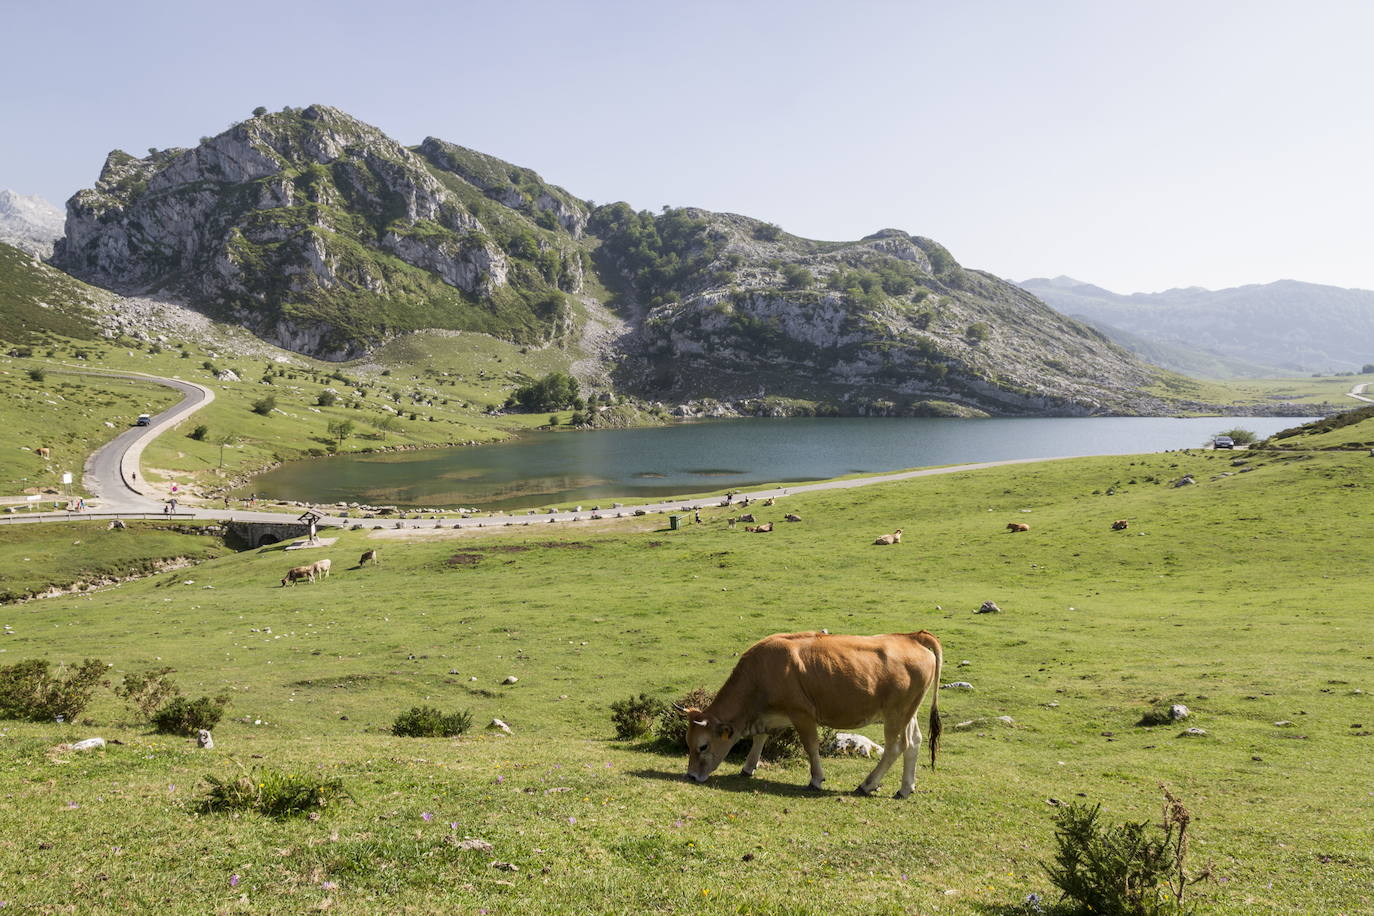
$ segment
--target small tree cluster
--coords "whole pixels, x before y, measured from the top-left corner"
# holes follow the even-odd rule
[[[517,388],[510,397],[508,404],[530,412],[540,412],[572,408],[581,409],[584,405],[577,382],[570,375],[554,372]]]
[[[269,415],[276,409],[276,400],[274,395],[269,395],[253,402],[251,408],[254,413],[265,416]]]
[[[46,721],[61,718],[69,721],[85,709],[95,690],[105,680],[106,664],[96,659],[87,658],[79,665],[54,671],[47,660],[31,659],[0,668],[0,718]]]

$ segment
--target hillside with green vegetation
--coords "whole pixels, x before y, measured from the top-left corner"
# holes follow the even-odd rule
[[[50,338],[61,337],[88,340],[97,336],[97,312],[108,308],[113,297],[41,262],[35,255],[0,242],[0,341],[25,346],[41,344]]]
[[[1374,487],[1374,463],[1358,452],[1218,453],[1205,451],[1048,462],[792,496],[756,511],[778,529],[763,536],[727,526],[723,510],[703,511],[703,524],[669,532],[660,517],[475,533],[346,531],[333,546],[287,554],[271,546],[78,598],[56,598],[8,609],[0,666],[38,657],[74,668],[88,656],[109,664],[107,681],[169,666],[186,697],[228,697],[209,752],[189,738],[156,734],[138,711],[100,687],[78,722],[0,722],[0,790],[12,815],[0,832],[3,899],[22,912],[67,901],[84,910],[417,913],[872,912],[1033,913],[1059,897],[1040,865],[1054,856],[1054,819],[1069,803],[1100,804],[1107,822],[1156,820],[1164,783],[1191,809],[1189,874],[1209,874],[1185,898],[1201,913],[1358,913],[1370,907],[1372,799],[1354,788],[1373,735],[1365,546],[1346,534],[1364,523],[1359,493]],[[706,786],[686,783],[684,749],[616,738],[609,705],[638,694],[671,701],[693,687],[719,688],[742,649],[771,632],[817,629],[861,633],[934,631],[944,643],[945,668],[939,702],[945,730],[937,770],[920,769],[915,796],[905,800],[849,797],[872,761],[828,757],[826,792],[807,792],[805,762],[785,758],[744,780],[727,764]],[[417,705],[471,714],[472,728],[456,738],[395,738],[392,723]],[[329,579],[281,588],[285,568],[324,556],[335,563]],[[307,815],[271,817],[252,809],[289,803],[293,785],[304,791]],[[84,753],[58,746],[95,735],[124,742]],[[1167,704],[1188,706],[1187,721],[1145,726]],[[879,548],[872,538],[901,527],[903,544]],[[381,565],[356,568],[355,557],[380,547]],[[496,717],[514,734],[484,729]]]
[[[1074,415],[1168,412],[1172,405],[1141,391],[1168,378],[1094,331],[1053,311],[1029,293],[986,273],[963,268],[944,246],[891,228],[854,242],[823,242],[797,237],[761,220],[691,208],[637,211],[624,202],[594,207],[529,170],[432,136],[410,148],[336,109],[315,105],[255,115],[192,148],[110,153],[94,186],[74,194],[53,262],[77,277],[126,294],[170,295],[294,352],[333,361],[354,360],[409,332],[432,329],[481,333],[522,347],[566,349],[591,391],[681,405],[681,414]]]

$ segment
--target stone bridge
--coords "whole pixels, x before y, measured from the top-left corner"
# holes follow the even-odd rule
[[[310,525],[300,522],[278,522],[240,521],[230,520],[225,525],[230,536],[254,548],[260,547],[286,540],[308,537],[310,533]]]

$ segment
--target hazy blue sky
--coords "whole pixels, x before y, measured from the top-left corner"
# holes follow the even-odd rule
[[[1374,289],[1374,52],[1374,4],[1363,2],[873,2],[461,2],[66,2],[4,1],[8,37],[0,61],[0,186],[61,202],[93,181],[108,150],[191,145],[262,106],[332,103],[410,145],[431,134],[526,165],[580,196],[647,207],[694,205],[768,219],[801,236],[849,240],[889,226],[938,239],[963,263],[1014,279],[1064,273],[1125,292],[1196,284],[1212,288],[1287,278]]]

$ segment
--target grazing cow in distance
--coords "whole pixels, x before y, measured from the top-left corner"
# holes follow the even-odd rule
[[[1030,530],[1029,524],[1016,522],[1008,523],[1007,528],[1008,532],[1026,532]]]
[[[790,513],[785,515],[785,520],[789,522],[801,522],[802,518],[798,515]]]
[[[678,709],[688,720],[689,779],[704,783],[740,739],[749,737],[753,742],[741,775],[753,775],[769,731],[790,725],[796,729],[810,761],[810,788],[820,789],[824,779],[819,756],[818,726],[850,730],[881,720],[884,725],[886,747],[876,766],[856,789],[856,795],[873,795],[899,754],[903,759],[903,777],[896,797],[905,797],[912,793],[921,736],[917,712],[928,692],[932,698],[929,718],[931,765],[933,770],[941,728],[938,712],[938,688],[943,650],[937,637],[924,630],[915,633],[872,636],[834,635],[810,632],[770,635],[745,651],[714,700],[704,709]]]
[[[757,521],[755,517],[752,513],[747,513],[739,516],[738,520],[747,523],[754,523]]]
[[[380,565],[379,553],[377,549],[369,549],[361,555],[358,565],[361,567],[370,562],[374,565]]]
[[[873,544],[878,545],[892,545],[901,543],[903,529],[897,529],[894,533],[880,536],[874,540]]]
[[[1126,530],[1128,527],[1128,520],[1117,520],[1112,523],[1112,530]]]
[[[281,581],[281,585],[284,587],[289,583],[294,583],[301,579],[308,579],[312,584],[315,580],[315,565],[310,565],[294,567],[288,570],[285,576]]]
[[[49,447],[39,447],[34,450],[36,455],[46,460],[51,458],[50,457],[51,452]]]
[[[311,568],[315,574],[321,578],[327,578],[329,574],[332,563],[330,559],[326,558],[311,564]]]

